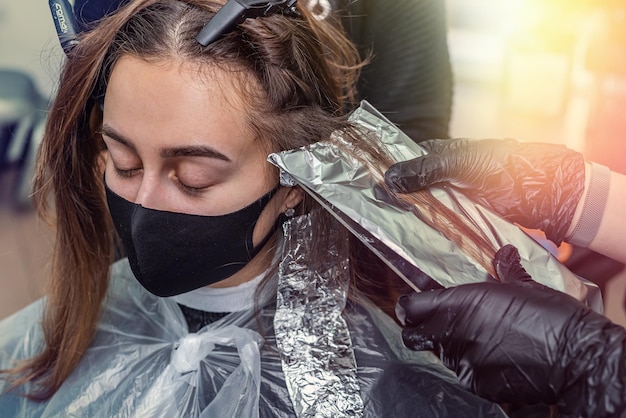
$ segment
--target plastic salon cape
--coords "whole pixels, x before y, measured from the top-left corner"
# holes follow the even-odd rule
[[[431,353],[410,351],[402,346],[400,328],[387,316],[373,306],[358,306],[345,300],[341,285],[347,259],[333,258],[332,265],[311,267],[307,262],[307,242],[287,225],[282,263],[274,283],[273,298],[256,314],[252,311],[231,313],[191,334],[179,306],[170,299],[157,297],[144,290],[134,278],[125,258],[112,265],[110,285],[95,338],[77,367],[52,398],[45,402],[29,401],[13,391],[0,396],[0,417],[263,417],[303,416],[428,417],[492,417],[505,416],[499,406],[479,398],[459,386],[454,375]],[[39,323],[44,302],[43,298],[0,322],[0,368],[14,365],[14,360],[33,356],[43,343]],[[306,233],[309,215],[289,221]],[[6,382],[0,381],[0,390],[6,390]]]

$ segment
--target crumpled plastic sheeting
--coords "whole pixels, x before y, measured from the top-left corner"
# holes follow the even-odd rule
[[[77,368],[50,401],[42,403],[29,402],[12,394],[0,396],[0,415],[15,417],[71,417],[104,416],[129,417],[169,417],[190,416],[195,417],[236,416],[259,417],[259,399],[261,359],[259,350],[263,343],[260,335],[253,330],[239,326],[255,320],[249,314],[232,314],[229,319],[209,325],[195,334],[188,333],[185,321],[175,302],[153,296],[141,288],[133,277],[126,259],[114,265],[112,282],[96,337]],[[44,298],[1,322],[0,367],[11,365],[10,359],[31,357],[41,345],[41,332],[36,322],[29,324],[25,320],[35,321],[41,312]],[[1,391],[5,382],[0,382]]]
[[[189,333],[180,309],[172,300],[154,296],[141,287],[132,274],[126,258],[113,265],[110,284],[95,338],[75,370],[50,400],[41,403],[30,401],[13,392],[0,395],[0,416],[15,418],[66,418],[101,417],[132,418],[175,417],[296,417],[287,387],[273,328],[274,308],[271,304],[262,309],[257,318],[252,311],[230,314],[200,330],[196,335]],[[364,418],[387,417],[506,417],[500,407],[476,396],[461,387],[457,379],[431,352],[412,352],[402,345],[400,327],[377,308],[348,302],[342,314],[348,324],[356,364]],[[44,298],[0,322],[0,370],[15,365],[15,361],[33,356],[42,346],[40,323]],[[7,388],[7,382],[0,380],[0,394]],[[182,348],[187,353],[179,359],[176,352]],[[256,357],[254,346],[259,347],[260,365]],[[263,344],[259,344],[258,335],[262,336]]]
[[[310,236],[311,225],[315,222],[314,213],[291,219],[284,224],[285,238],[283,245],[283,255],[279,270],[276,311],[274,321],[277,345],[281,353],[283,368],[292,402],[299,417],[359,417],[363,415],[363,402],[360,396],[354,355],[348,327],[341,314],[345,307],[349,280],[349,262],[346,254],[341,254],[340,248],[328,248],[329,256],[325,266],[315,266],[310,258],[312,242]]]
[[[454,243],[419,219],[408,209],[380,195],[380,181],[361,162],[345,153],[329,141],[322,141],[299,149],[271,154],[267,159],[281,169],[281,183],[289,185],[298,184],[316,199],[366,245],[417,291],[439,286],[449,287],[461,284],[487,280],[489,275],[479,264],[459,250]],[[498,249],[509,242],[519,249],[522,264],[536,281],[574,296],[600,313],[603,309],[600,291],[596,285],[576,276],[546,250],[519,228],[485,208],[473,202],[457,191],[446,187],[431,187],[431,192],[435,197],[457,213],[467,217]],[[364,101],[351,116],[352,121],[376,136],[396,161],[408,160],[424,154],[424,150]],[[334,139],[343,141],[338,133]]]

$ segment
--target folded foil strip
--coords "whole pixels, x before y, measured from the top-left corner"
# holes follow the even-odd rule
[[[283,226],[284,233],[283,254],[278,273],[277,304],[274,323],[277,346],[280,352],[286,383],[296,414],[300,417],[359,417],[363,415],[363,402],[361,397],[350,333],[342,314],[345,307],[349,280],[349,265],[346,248],[328,248],[328,256],[321,265],[309,257],[312,252],[311,226],[315,221],[315,212],[288,220]]]
[[[336,146],[333,141],[322,141],[302,148],[271,154],[267,159],[281,169],[281,184],[290,186],[299,185],[318,201],[416,291],[488,280],[490,274],[474,260],[470,258],[442,234],[419,219],[409,210],[393,200],[380,195],[380,181],[363,163]],[[602,312],[602,299],[598,286],[577,276],[522,230],[489,210],[475,203],[454,189],[445,187],[430,187],[432,195],[460,215],[470,220],[497,249],[510,242],[519,249],[522,264],[536,281],[569,294],[584,302],[597,311]],[[378,112],[365,100],[351,115],[350,120],[370,133],[363,138],[373,137],[381,143],[394,160],[403,161],[425,154],[424,150]],[[333,140],[342,142],[341,133],[333,133]]]

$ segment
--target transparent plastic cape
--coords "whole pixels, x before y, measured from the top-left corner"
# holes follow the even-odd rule
[[[367,302],[356,304],[345,299],[347,277],[346,258],[337,248],[330,249],[328,261],[312,266],[306,258],[312,243],[306,226],[313,222],[306,214],[304,218],[295,218],[285,229],[282,260],[278,276],[270,279],[279,302],[271,301],[256,314],[251,311],[230,314],[190,334],[180,309],[173,300],[154,296],[142,288],[133,276],[126,258],[112,265],[110,284],[95,338],[75,370],[50,400],[39,403],[18,396],[26,387],[0,396],[0,415],[14,417],[288,417],[296,416],[433,417],[505,417],[500,407],[477,397],[461,387],[456,378],[431,352],[411,352],[402,345],[400,328],[389,317]],[[0,322],[0,368],[12,367],[17,360],[33,356],[42,346],[40,320],[45,299],[42,299]],[[0,380],[0,391],[6,391],[6,383]],[[274,323],[279,331],[278,342],[274,330]]]
[[[410,208],[382,193],[379,185],[383,180],[374,175],[361,161],[348,154],[332,141],[322,141],[302,148],[273,154],[267,159],[281,169],[281,182],[285,185],[299,185],[318,201],[416,291],[488,280],[489,273],[442,234],[415,216]],[[536,281],[565,292],[586,303],[595,310],[603,312],[600,290],[596,285],[575,275],[533,239],[519,228],[453,189],[444,186],[430,188],[434,196],[452,210],[468,219],[497,249],[510,242],[519,249],[522,264]],[[349,119],[368,133],[362,139],[379,141],[395,161],[408,160],[424,154],[424,150],[378,112],[365,100]],[[333,140],[345,143],[340,133],[333,133]]]

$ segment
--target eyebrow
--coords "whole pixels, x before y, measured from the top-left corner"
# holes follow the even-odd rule
[[[190,146],[173,147],[160,149],[160,156],[164,158],[187,157],[204,157],[222,160],[227,162],[231,162],[231,159],[222,153],[209,146],[188,145]],[[102,127],[101,134],[105,135],[136,152],[136,148],[134,144],[114,129],[108,125],[104,124]]]

